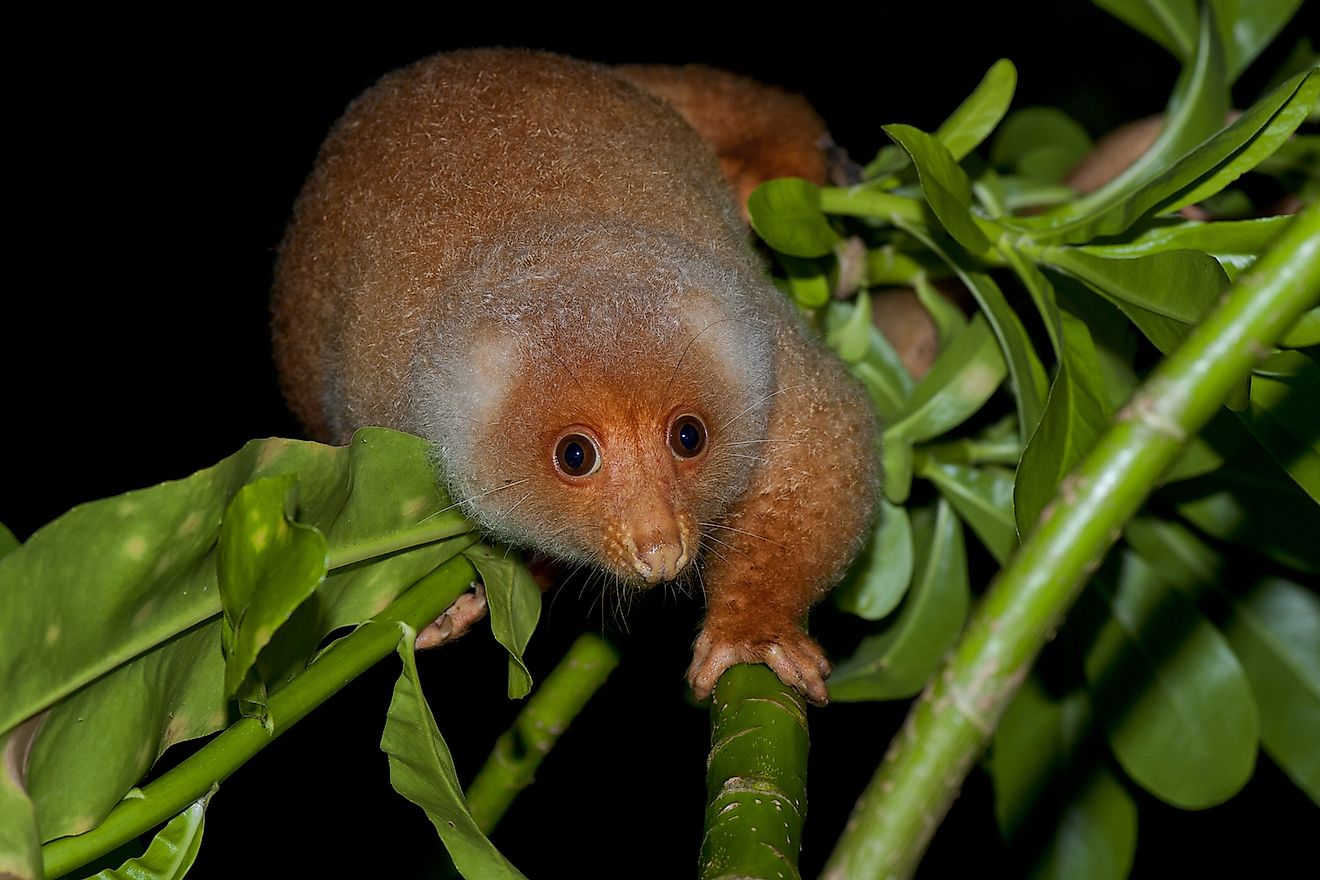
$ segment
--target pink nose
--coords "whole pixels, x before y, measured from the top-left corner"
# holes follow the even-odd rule
[[[649,584],[656,584],[676,577],[688,562],[686,550],[681,541],[677,542],[661,542],[642,548],[638,548],[634,555],[633,565],[638,574]]]

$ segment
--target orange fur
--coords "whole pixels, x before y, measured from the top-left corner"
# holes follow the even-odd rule
[[[877,488],[876,431],[866,395],[810,333],[755,262],[733,198],[710,149],[673,110],[611,70],[541,52],[474,50],[432,57],[388,76],[351,105],[328,139],[298,203],[280,256],[273,302],[277,360],[288,400],[314,436],[342,440],[362,424],[384,424],[432,438],[449,490],[473,519],[502,540],[598,565],[635,585],[693,572],[699,553],[709,609],[689,677],[701,697],[732,662],[763,660],[813,700],[824,701],[828,663],[803,628],[806,612],[836,581],[863,541]],[[599,469],[575,478],[554,462],[558,441],[571,433],[599,450]],[[708,443],[697,455],[677,455],[669,432],[685,413],[705,424]]]

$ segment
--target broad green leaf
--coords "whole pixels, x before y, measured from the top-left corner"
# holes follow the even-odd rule
[[[214,786],[206,795],[191,804],[156,834],[147,850],[142,856],[128,860],[117,869],[106,869],[95,875],[93,880],[176,880],[185,876],[197,857],[203,835],[205,813],[210,799],[217,790]]]
[[[1165,114],[1165,122],[1155,142],[1140,158],[1095,191],[1059,208],[1031,218],[1014,218],[1012,223],[1030,231],[1031,237],[1041,242],[1077,243],[1122,231],[1169,193],[1168,187],[1179,188],[1228,155],[1205,156],[1205,166],[1194,173],[1188,171],[1174,183],[1167,179],[1172,165],[1222,126],[1229,106],[1221,43],[1208,6],[1199,26],[1196,58],[1184,67]]]
[[[868,348],[862,360],[849,365],[849,369],[866,387],[882,419],[889,421],[897,417],[905,408],[915,385],[914,381],[897,352],[875,325],[867,327]],[[842,315],[842,311],[833,311],[836,316]]]
[[[1249,471],[1240,466],[1226,467],[1212,474],[1166,486],[1162,492],[1163,497],[1175,504],[1177,512],[1203,532],[1213,537],[1251,548],[1297,571],[1320,576],[1320,543],[1312,537],[1320,533],[1320,509],[1283,474],[1274,472],[1272,463],[1252,460]]]
[[[948,150],[954,159],[961,159],[977,147],[996,127],[1011,103],[1017,80],[1017,73],[1013,64],[1006,59],[1001,59],[992,66],[975,90],[937,129],[935,136]]]
[[[877,521],[871,538],[844,580],[833,592],[835,603],[842,610],[868,620],[878,620],[888,615],[903,598],[911,581],[913,569],[913,553],[911,525],[906,510],[881,499]]]
[[[947,346],[951,340],[967,326],[967,319],[962,310],[936,289],[923,270],[913,280],[913,287],[918,300],[930,316],[936,327],[941,349]]]
[[[1320,306],[1303,313],[1284,335],[1279,342],[1280,346],[1288,348],[1299,348],[1320,345]]]
[[[1281,216],[1238,221],[1162,223],[1156,223],[1124,243],[1082,246],[1077,250],[1096,257],[1113,258],[1135,257],[1160,252],[1184,250],[1202,251],[1215,257],[1231,279],[1252,264],[1292,218]]]
[[[752,227],[773,249],[789,255],[804,258],[814,258],[830,254],[840,239],[821,210],[819,188],[811,182],[798,178],[778,178],[761,183],[748,197],[747,208]]]
[[[1040,269],[1026,256],[1013,247],[1001,244],[999,249],[1030,295],[1045,328],[1057,360],[1063,355],[1063,347],[1057,298],[1052,284]]]
[[[422,693],[413,650],[416,633],[411,627],[401,624],[402,635],[397,649],[404,667],[394,689],[380,746],[388,757],[391,785],[405,798],[422,808],[436,829],[459,872],[466,877],[500,880],[524,877],[490,842],[480,830],[468,810],[456,773],[451,754],[440,733],[431,710]]]
[[[478,571],[485,585],[493,635],[509,652],[508,694],[509,698],[522,698],[531,691],[532,679],[523,659],[523,654],[538,621],[541,607],[541,592],[520,558],[508,548],[496,548],[481,544],[474,544],[463,553]]]
[[[1139,516],[1130,521],[1124,531],[1124,540],[1153,570],[1160,579],[1186,593],[1189,599],[1199,601],[1208,586],[1220,587],[1219,578],[1223,563],[1222,557],[1177,520],[1163,520],[1148,516]]]
[[[0,877],[33,880],[42,876],[42,859],[34,805],[28,794],[26,785],[25,762],[28,748],[40,722],[34,720],[0,736]]]
[[[78,507],[34,534],[27,544],[0,560],[0,618],[14,624],[0,644],[0,730],[49,708],[32,754],[29,786],[44,839],[78,833],[98,823],[169,745],[211,733],[227,724],[215,550],[222,512],[242,485],[265,476],[296,474],[300,480],[302,520],[327,535],[331,559],[340,565],[315,594],[314,640],[336,628],[360,622],[384,607],[412,583],[473,541],[468,523],[449,506],[438,485],[427,441],[383,429],[366,429],[343,449],[287,440],[254,441],[218,465],[185,479]]]
[[[921,263],[891,245],[886,245],[868,249],[866,264],[868,281],[872,286],[889,285],[907,285],[913,283],[916,278],[923,275],[925,270]]]
[[[1092,0],[1099,6],[1162,46],[1180,60],[1186,62],[1193,57],[1197,43],[1197,27],[1196,0]]]
[[[1043,511],[1068,473],[1089,450],[1106,426],[1111,407],[1095,347],[1085,323],[1066,312],[1060,312],[1063,355],[1041,422],[1031,437],[1023,454],[1014,491],[1014,513],[1019,534],[1025,537],[1035,529]]]
[[[960,523],[947,502],[940,500],[933,515],[926,509],[913,514],[913,535],[915,554],[913,583],[897,617],[879,634],[866,637],[852,656],[837,666],[830,680],[830,696],[841,701],[880,700],[907,698],[919,692],[961,632],[970,602],[967,567]]]
[[[1026,178],[1051,184],[1058,183],[1072,167],[1091,151],[1093,143],[1086,129],[1061,111],[1051,107],[1027,107],[1010,114],[996,132],[990,151],[990,162],[996,168],[1013,172]]]
[[[884,127],[884,131],[907,151],[916,166],[926,200],[943,226],[960,245],[975,254],[983,254],[990,250],[990,243],[971,216],[971,195],[970,182],[966,174],[946,147],[932,136],[911,126],[895,124]]]
[[[1115,755],[1129,776],[1146,790],[1165,801],[1185,809],[1199,809],[1221,803],[1237,792],[1252,775],[1259,739],[1259,722],[1248,679],[1225,639],[1197,611],[1194,605],[1180,592],[1160,579],[1138,555],[1123,551],[1118,560],[1120,574],[1116,585],[1094,581],[1110,612],[1085,655],[1084,671]]]
[[[1047,386],[1044,370],[1020,318],[1012,308],[997,284],[989,275],[981,271],[951,242],[947,248],[940,245],[924,230],[913,225],[899,222],[901,228],[943,259],[954,271],[972,293],[994,330],[1007,365],[1018,413],[1019,431],[1028,436],[1039,421],[1043,409]]]
[[[957,426],[980,409],[1002,382],[1006,374],[1004,361],[984,314],[977,314],[968,325],[940,354],[928,373],[914,390],[904,410],[886,430],[886,437],[918,442],[940,435]]]
[[[1131,258],[1105,258],[1078,248],[1048,248],[1041,254],[1046,263],[1072,275],[1112,302],[1121,305],[1129,304],[1188,325],[1195,325],[1211,310],[1229,284],[1226,274],[1213,257],[1195,250],[1162,251]]]
[[[297,479],[287,474],[255,481],[241,488],[229,505],[221,525],[217,558],[218,584],[224,609],[226,656],[225,696],[234,697],[256,664],[257,656],[295,611],[314,592],[327,574],[327,546],[325,537],[316,530],[293,520],[297,506]]]
[[[785,271],[788,292],[798,306],[805,309],[816,309],[830,301],[832,288],[828,276],[817,260],[795,257],[785,253],[777,253],[776,258]]]
[[[1261,578],[1242,596],[1235,601],[1224,631],[1249,678],[1261,717],[1261,735],[1266,751],[1316,804],[1320,805],[1320,684],[1320,598],[1296,584],[1278,577]]]
[[[1052,207],[1069,201],[1077,195],[1070,187],[1040,179],[1052,175],[1061,175],[1071,168],[1071,164],[1063,164],[1069,160],[1043,149],[1026,157],[1040,168],[1031,175],[997,175],[987,171],[973,182],[973,192],[991,217],[996,217]]]
[[[882,458],[884,481],[884,495],[889,502],[896,505],[906,504],[910,493],[913,474],[913,451],[910,443],[897,439],[883,443]]]
[[[979,467],[943,462],[927,457],[918,474],[933,483],[963,521],[967,523],[1001,566],[1018,547],[1018,537],[1013,514],[1013,472],[1005,468],[989,466]]]
[[[1289,375],[1255,376],[1251,382],[1250,405],[1240,416],[1251,432],[1293,479],[1316,503],[1320,505],[1320,367],[1312,360],[1294,352],[1297,371]]]
[[[865,291],[861,291],[854,304],[838,302],[831,303],[826,312],[826,343],[845,363],[854,364],[863,360],[870,351],[871,333],[873,328],[870,295]]]
[[[0,523],[0,558],[2,558],[10,552],[18,548],[20,543],[14,534],[2,523]]]
[[[994,784],[996,818],[1002,835],[1021,859],[1031,866],[1029,877],[1053,880],[1125,880],[1130,869],[1136,845],[1137,806],[1090,741],[1096,725],[1087,694],[1073,691],[1060,703],[1050,699],[1034,676],[1027,679],[1007,709],[996,730],[991,751],[990,769]]]

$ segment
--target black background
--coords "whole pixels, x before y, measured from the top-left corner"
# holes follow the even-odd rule
[[[821,111],[839,143],[864,162],[884,141],[880,125],[902,121],[932,130],[1000,56],[1018,64],[1017,107],[1043,103],[1064,108],[1094,133],[1162,108],[1178,69],[1166,53],[1086,3],[931,3],[817,8],[809,19],[715,16],[660,7],[569,17],[499,8],[463,10],[463,21],[369,7],[338,18],[322,14],[298,21],[224,15],[186,19],[123,16],[30,22],[10,33],[7,98],[9,269],[0,335],[0,375],[5,379],[0,519],[22,537],[73,504],[177,477],[213,463],[255,436],[300,434],[279,397],[269,353],[266,301],[273,258],[287,214],[322,137],[347,102],[382,73],[435,51],[477,45],[532,46],[606,62],[713,63],[800,91]],[[636,603],[624,626],[593,597],[568,588],[550,597],[529,658],[542,676],[581,628],[603,629],[623,651],[623,667],[567,735],[494,838],[528,876],[690,876],[700,839],[706,720],[686,699],[682,677],[700,608],[656,594]],[[329,876],[434,876],[439,847],[423,814],[391,791],[378,741],[397,664],[389,660],[351,686],[235,775],[213,800],[196,877],[324,871]],[[1285,864],[1306,864],[1313,849],[1288,824],[1299,816],[1319,828],[1315,809],[1263,755],[1257,775],[1241,797],[1200,815],[1175,811],[1138,792],[1142,821],[1135,878],[1180,872],[1286,874]],[[904,715],[903,704],[834,706],[812,713],[811,807],[803,875],[817,873],[854,800]],[[478,636],[419,660],[426,690],[466,781],[517,709],[503,700],[504,661],[490,639]],[[934,842],[922,873],[933,878],[971,867],[1012,875],[993,826],[990,786],[978,770]],[[1239,102],[1251,101],[1271,64],[1305,29],[1298,22],[1241,84]]]

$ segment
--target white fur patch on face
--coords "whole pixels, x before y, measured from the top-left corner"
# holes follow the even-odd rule
[[[472,346],[468,363],[470,374],[467,381],[462,384],[463,405],[472,424],[484,425],[493,420],[498,409],[506,399],[518,369],[519,360],[516,341],[507,335],[490,334],[477,338]]]

